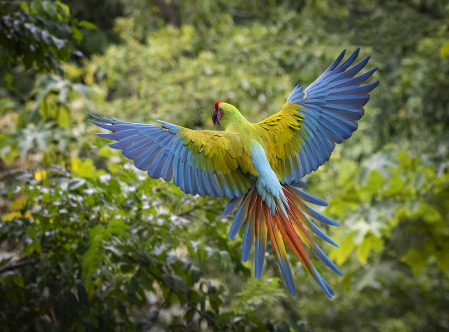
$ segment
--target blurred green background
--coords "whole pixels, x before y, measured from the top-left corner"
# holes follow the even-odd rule
[[[444,331],[449,330],[449,6],[446,0],[371,1],[365,0],[255,0],[249,1],[225,0],[67,0],[63,2],[37,1],[0,1],[0,331]],[[352,138],[336,148],[331,160],[303,180],[311,186],[308,192],[329,202],[323,213],[341,223],[342,228],[323,227],[341,246],[340,250],[323,243],[323,248],[346,274],[341,278],[318,263],[317,267],[338,295],[330,302],[301,265],[290,255],[298,295],[291,299],[270,248],[261,280],[254,279],[253,255],[247,263],[240,263],[242,236],[232,241],[226,239],[231,220],[220,215],[228,200],[196,197],[184,194],[171,184],[149,178],[94,134],[86,112],[102,113],[121,120],[156,124],[156,118],[194,129],[214,129],[210,115],[217,100],[235,104],[250,121],[259,121],[280,110],[293,87],[299,83],[306,86],[315,80],[345,48],[350,52],[361,46],[361,56],[372,56],[367,68],[380,67],[371,80],[380,80],[380,85],[371,95],[364,117]]]

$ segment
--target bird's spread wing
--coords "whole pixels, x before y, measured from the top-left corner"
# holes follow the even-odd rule
[[[348,70],[358,56],[359,48],[347,59],[339,65],[345,54],[344,50],[340,55],[319,78],[303,91],[302,87],[298,85],[289,96],[286,104],[282,110],[259,123],[255,124],[262,136],[269,137],[267,144],[270,151],[268,157],[271,165],[282,183],[291,183],[315,170],[329,159],[335,147],[335,143],[342,143],[344,139],[349,138],[358,126],[357,122],[364,114],[363,108],[369,99],[369,94],[379,83],[378,81],[364,85],[360,85],[370,77],[377,68],[373,68],[358,76],[354,77],[368,62],[368,56]]]
[[[160,121],[162,127],[151,125],[118,121],[114,119],[91,116],[105,123],[92,122],[98,126],[114,133],[96,135],[118,141],[108,145],[112,148],[121,149],[124,156],[134,161],[134,165],[139,169],[147,172],[150,177],[155,179],[162,178],[166,181],[171,181],[184,192],[204,196],[227,196],[232,199],[244,195],[252,186],[252,179],[254,175],[258,175],[251,162],[251,158],[246,152],[238,135],[226,132],[212,131],[196,131]]]

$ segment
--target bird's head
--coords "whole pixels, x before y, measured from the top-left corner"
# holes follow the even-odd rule
[[[212,116],[213,123],[220,125],[224,129],[235,123],[243,118],[243,117],[237,108],[233,105],[222,102],[216,102]]]

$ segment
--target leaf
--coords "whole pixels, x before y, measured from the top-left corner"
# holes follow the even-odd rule
[[[59,1],[55,1],[55,4],[64,11],[66,17],[69,17],[70,15],[70,7],[67,5]]]
[[[72,26],[73,38],[79,42],[82,41],[83,37],[83,36],[82,32],[78,29],[76,27]]]
[[[57,8],[55,4],[49,1],[44,1],[42,5],[43,5],[43,8],[50,19],[56,22],[57,20],[58,22],[57,12]]]
[[[449,244],[447,241],[440,250],[435,253],[435,258],[436,256],[438,266],[442,271],[447,270],[449,269],[449,255],[447,254],[449,250]]]
[[[427,257],[423,252],[418,250],[414,248],[413,248],[408,251],[406,255],[403,256],[401,260],[411,267],[412,270],[415,276],[419,275],[423,267],[426,266],[427,262]]]
[[[27,195],[23,195],[12,202],[10,206],[10,210],[13,211],[17,211],[22,209],[25,207],[27,199]]]
[[[21,1],[20,4],[20,8],[26,12],[29,13],[30,11],[30,9],[28,5],[25,1]]]
[[[174,289],[175,285],[175,281],[172,275],[164,274],[162,277],[164,285],[168,288],[170,289]]]
[[[400,192],[403,188],[405,184],[405,180],[400,176],[398,175],[394,175],[391,179],[388,186],[387,190],[384,191],[383,194],[388,196],[390,195],[394,195]]]
[[[358,259],[361,264],[365,264],[367,261],[368,256],[371,250],[374,250],[378,252],[382,250],[383,248],[383,240],[378,237],[377,237],[371,233],[367,233],[369,234],[366,234],[363,241],[359,247],[357,249],[357,253],[356,251],[357,257]]]
[[[111,251],[113,253],[119,257],[122,257],[123,256],[123,252],[121,250],[114,246],[105,246],[104,249],[107,250]]]
[[[36,180],[41,181],[47,178],[47,171],[45,170],[38,170],[40,171],[36,171],[34,175]]]
[[[22,288],[24,287],[24,281],[22,276],[17,274],[14,274],[12,278],[14,283],[18,286]]]
[[[4,81],[9,84],[12,84],[13,80],[13,76],[9,73],[6,73],[4,76]]]
[[[180,276],[176,275],[163,274],[162,278],[165,286],[170,289],[178,289],[186,292],[190,290],[190,288],[187,284]]]
[[[86,21],[82,21],[78,23],[78,26],[84,27],[88,29],[95,30],[97,30],[98,29],[96,25],[90,22]]]
[[[201,271],[200,269],[196,267],[192,267],[191,270],[191,278],[192,284],[194,284],[198,282],[200,280],[201,276]]]
[[[422,216],[423,220],[428,223],[435,223],[443,220],[442,216],[438,210],[439,209],[435,206],[420,202],[418,208],[418,210],[414,215]]]
[[[59,110],[59,115],[57,121],[58,119],[58,125],[63,128],[70,128],[71,121],[70,110],[66,107],[61,107]]]
[[[45,14],[43,6],[41,2],[42,1],[37,0],[33,0],[31,6],[38,15],[46,17],[45,16]]]
[[[66,42],[65,40],[52,36],[53,37],[51,37],[54,44],[57,48],[59,50],[60,50],[65,46]]]
[[[113,151],[108,145],[104,145],[98,150],[97,154],[100,156],[108,158],[109,157],[113,156]]]
[[[223,303],[217,294],[210,294],[209,297],[209,301],[211,305],[215,312],[216,313],[218,314],[219,310],[219,307],[223,305]]]
[[[408,155],[406,151],[401,151],[397,153],[397,155],[398,159],[400,168],[405,169],[409,167],[411,163],[411,159],[409,155]]]
[[[440,50],[440,57],[443,58],[448,57],[449,55],[449,41],[445,42],[447,43],[444,43]]]
[[[39,255],[42,253],[42,248],[40,240],[36,241],[34,243],[34,248]]]
[[[114,233],[112,234],[122,235],[124,232],[125,231],[129,229],[129,226],[120,219],[114,218],[108,224],[108,228],[109,232]]]
[[[97,225],[89,231],[89,238],[92,239],[96,238],[96,237],[100,236],[102,237],[104,233],[105,235],[106,229],[103,225]]]
[[[71,159],[72,167],[73,174],[78,177],[83,177],[92,178],[97,177],[105,173],[103,170],[96,170],[95,165],[94,167],[93,162],[91,159],[83,158],[72,157]]]
[[[373,170],[370,174],[367,181],[367,185],[363,188],[367,191],[372,195],[373,194],[377,193],[382,185],[386,182],[385,178],[376,170]]]
[[[71,180],[69,185],[68,188],[70,190],[74,190],[78,188],[87,182],[86,181],[86,180],[82,178],[75,178]]]
[[[194,309],[191,309],[187,311],[184,317],[185,321],[189,323],[193,320],[193,318],[196,312]]]
[[[336,261],[337,265],[340,265],[344,263],[347,259],[355,247],[355,245],[353,241],[353,233],[350,233],[346,238],[345,240],[340,243],[341,248],[333,248],[329,254],[329,258]]]
[[[79,83],[75,83],[73,84],[72,85],[72,89],[85,99],[86,103],[89,108],[93,108],[93,102],[91,98],[90,97],[96,95],[94,91],[89,87],[83,84]]]
[[[2,113],[7,110],[14,108],[16,105],[16,103],[8,98],[1,98],[0,101],[0,113]]]

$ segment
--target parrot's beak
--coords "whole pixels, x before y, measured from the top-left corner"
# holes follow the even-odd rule
[[[212,119],[214,124],[218,124],[216,123],[220,124],[218,120],[218,118],[216,110],[215,109],[213,110]]]

